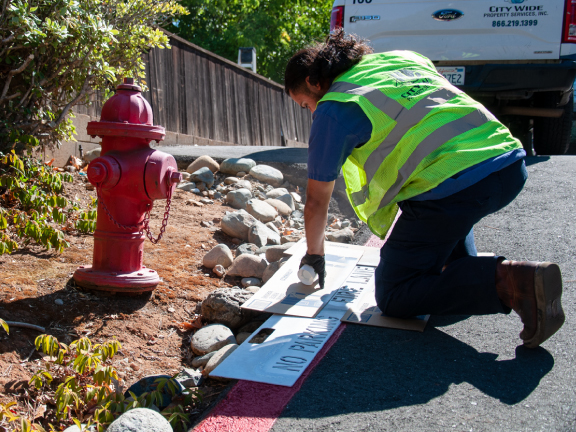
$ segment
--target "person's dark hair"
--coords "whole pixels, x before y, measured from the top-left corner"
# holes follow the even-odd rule
[[[308,76],[311,85],[330,85],[337,76],[346,71],[359,62],[365,54],[369,54],[373,52],[372,48],[368,45],[366,40],[361,39],[354,35],[346,35],[343,29],[337,29],[326,38],[325,42],[302,49],[293,55],[286,66],[284,84],[286,93],[306,90],[305,81]]]

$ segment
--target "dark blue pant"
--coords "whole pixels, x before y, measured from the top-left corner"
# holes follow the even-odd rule
[[[527,172],[523,159],[489,176],[477,183],[457,193],[443,199],[426,201],[405,201],[401,203],[402,214],[397,221],[389,238],[382,248],[380,263],[376,270],[376,299],[379,307],[387,316],[406,317],[428,314],[443,315],[460,314],[475,315],[510,312],[498,299],[495,286],[496,265],[498,257],[477,257],[472,227],[484,217],[501,209],[510,203],[521,191],[527,178]]]

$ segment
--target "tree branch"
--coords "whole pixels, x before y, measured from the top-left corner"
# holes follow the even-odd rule
[[[56,121],[51,123],[51,127],[54,128],[60,124],[64,120],[70,109],[72,107],[77,104],[80,100],[86,93],[90,86],[90,81],[93,76],[92,75],[88,75],[79,94],[70,102],[66,105]]]
[[[4,98],[7,94],[10,83],[14,75],[21,73],[22,73],[34,58],[34,54],[30,54],[24,62],[19,68],[12,70],[8,73],[8,77],[6,82],[2,93],[0,97],[0,100]]]
[[[21,95],[21,94],[22,93],[18,92],[14,94],[0,99],[0,104],[6,101],[8,101],[17,97]]]

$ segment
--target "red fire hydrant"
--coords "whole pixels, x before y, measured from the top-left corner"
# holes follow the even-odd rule
[[[140,293],[153,290],[161,280],[156,271],[143,266],[143,247],[146,234],[154,244],[162,238],[168,220],[172,193],[181,178],[175,159],[169,154],[150,148],[149,144],[153,139],[157,142],[165,138],[165,128],[153,125],[153,116],[151,107],[141,94],[141,88],[130,78],[125,78],[123,83],[117,87],[117,93],[103,105],[100,122],[89,122],[87,129],[88,135],[102,137],[101,156],[93,160],[89,165],[87,172],[88,180],[97,188],[98,206],[94,243],[93,266],[79,266],[74,275],[75,283],[84,288],[114,292]],[[153,238],[148,226],[153,201],[166,198],[166,208],[159,237]]]

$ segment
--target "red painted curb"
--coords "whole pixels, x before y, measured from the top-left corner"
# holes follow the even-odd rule
[[[346,324],[342,323],[314,359],[310,365],[292,387],[287,387],[241,380],[232,388],[224,400],[217,405],[207,418],[194,428],[192,432],[268,432],[292,397],[297,393],[306,379],[344,331]]]

